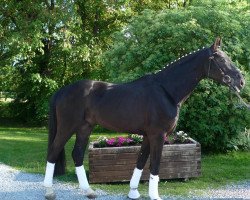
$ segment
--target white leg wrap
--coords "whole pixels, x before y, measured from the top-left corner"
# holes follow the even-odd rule
[[[45,175],[44,184],[45,187],[52,187],[53,183],[53,178],[55,163],[51,163],[47,162]]]
[[[151,199],[152,200],[160,200],[161,198],[159,197],[158,188],[159,177],[158,175],[154,176],[155,175],[150,174],[149,185],[149,196]]]
[[[138,188],[139,183],[143,170],[138,170],[140,169],[135,168],[131,179],[130,182],[130,188]]]
[[[83,166],[79,166],[81,167],[76,167],[76,173],[78,178],[79,184],[81,189],[86,190],[88,190],[90,187],[87,179],[85,170]]]
[[[140,197],[140,195],[137,189],[139,184],[139,183],[142,173],[143,170],[139,170],[138,168],[135,168],[131,179],[130,182],[130,191],[128,195],[129,198],[132,199],[136,199]]]
[[[88,197],[90,199],[96,198],[96,196],[95,192],[91,189],[87,179],[85,170],[83,166],[83,165],[79,167],[76,167],[76,172],[78,179],[80,188],[83,189],[84,195]]]

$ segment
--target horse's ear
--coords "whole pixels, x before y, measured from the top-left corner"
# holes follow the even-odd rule
[[[216,50],[221,47],[222,41],[220,37],[217,37],[214,44],[211,46],[212,51],[214,52],[218,51]]]

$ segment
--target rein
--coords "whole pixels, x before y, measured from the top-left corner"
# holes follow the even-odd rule
[[[250,110],[250,104],[247,104],[240,95],[237,91],[234,91],[234,92],[236,95],[240,100],[243,105],[249,110]]]
[[[240,95],[239,90],[239,89],[233,87],[232,84],[234,81],[235,80],[230,77],[231,76],[225,75],[225,73],[221,67],[214,61],[214,57],[213,55],[209,57],[209,64],[207,76],[209,77],[211,68],[211,61],[213,60],[216,66],[217,66],[221,73],[223,77],[223,82],[230,85],[229,86],[229,87],[240,100],[243,105],[249,110],[250,110],[250,104],[247,104]]]

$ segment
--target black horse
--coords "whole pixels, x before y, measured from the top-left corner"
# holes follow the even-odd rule
[[[180,107],[201,80],[205,78],[210,78],[237,91],[241,90],[244,85],[244,79],[241,73],[236,68],[227,55],[219,48],[221,41],[218,37],[214,44],[210,47],[199,50],[182,58],[158,72],[154,74],[144,76],[134,81],[122,84],[116,84],[98,81],[86,80],[79,81],[75,83],[62,88],[53,96],[50,107],[50,115],[49,138],[47,161],[50,165],[56,163],[55,170],[55,174],[65,174],[65,165],[64,146],[74,133],[76,133],[76,139],[74,148],[72,152],[72,156],[76,167],[80,167],[83,165],[84,153],[91,133],[94,127],[98,124],[108,129],[119,132],[125,132],[143,135],[143,141],[138,159],[136,168],[139,172],[134,172],[133,178],[140,179],[140,172],[144,167],[147,160],[150,154],[150,169],[152,182],[149,186],[149,196],[153,199],[160,199],[158,193],[158,183],[157,176],[159,173],[160,160],[164,141],[164,136],[172,133],[176,126],[178,120]],[[129,195],[130,199],[139,195],[137,190],[138,182],[133,188],[131,183],[131,189],[135,191],[135,195]],[[86,180],[86,175],[77,175],[81,186],[81,178]],[[47,179],[52,179],[51,175],[47,175],[48,168],[46,172]],[[85,182],[85,191],[90,186]],[[44,184],[49,188],[53,184]],[[89,192],[88,197],[93,197]],[[156,177],[156,181],[152,180]]]

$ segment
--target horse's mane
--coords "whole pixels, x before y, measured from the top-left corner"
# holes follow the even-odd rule
[[[169,63],[164,65],[164,67],[160,69],[155,71],[154,74],[158,74],[157,73],[162,71],[163,70],[172,68],[176,66],[177,65],[179,65],[191,59],[192,58],[193,58],[198,54],[207,49],[208,48],[202,47],[204,48],[200,49],[197,50],[184,55],[173,61]]]

